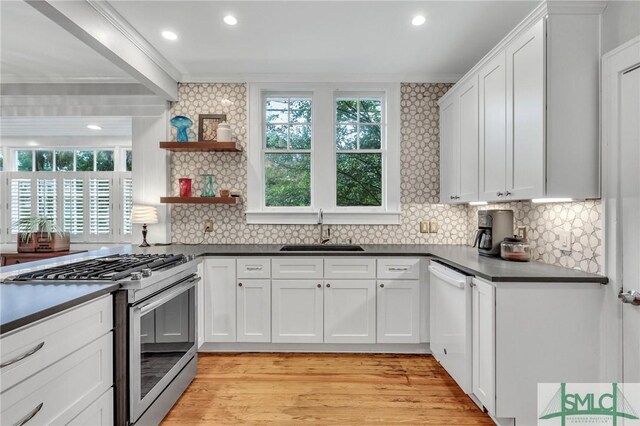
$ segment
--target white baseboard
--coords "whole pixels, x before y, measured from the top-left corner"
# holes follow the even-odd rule
[[[268,353],[272,352],[293,353],[372,353],[407,354],[431,354],[429,343],[417,344],[312,344],[285,344],[263,343],[217,343],[205,342],[199,347],[199,352],[263,352]]]

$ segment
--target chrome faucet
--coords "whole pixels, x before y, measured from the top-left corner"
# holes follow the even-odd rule
[[[318,218],[317,223],[319,226],[319,234],[318,243],[322,245],[327,243],[331,240],[330,233],[330,228],[327,229],[327,234],[328,238],[324,239],[324,225],[323,212],[321,208],[318,213]]]

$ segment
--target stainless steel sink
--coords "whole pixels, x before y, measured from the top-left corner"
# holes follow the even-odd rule
[[[327,244],[323,245],[317,244],[312,245],[286,245],[281,248],[280,251],[305,252],[325,252],[329,251],[334,252],[359,252],[364,250],[361,246],[355,245],[339,245],[335,244],[333,245]]]

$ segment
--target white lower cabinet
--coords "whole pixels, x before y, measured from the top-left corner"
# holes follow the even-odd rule
[[[376,291],[375,280],[331,280],[325,281],[324,290],[324,343],[376,343]]]
[[[271,279],[244,279],[239,280],[236,288],[237,292],[237,342],[271,342]]]
[[[111,388],[99,398],[91,404],[76,417],[67,424],[67,426],[85,426],[89,425],[94,426],[112,426],[114,423],[114,401],[113,388]]]
[[[420,300],[419,296],[420,290],[420,280],[377,280],[377,343],[419,343],[420,337]]]
[[[272,280],[272,343],[323,343],[323,286],[321,280],[311,280],[306,279],[294,280]]]
[[[236,342],[236,258],[205,259],[204,274],[204,321],[204,342]]]
[[[473,393],[484,406],[491,415],[495,414],[495,328],[495,288],[491,284],[475,279],[472,294],[472,320],[473,324],[472,359],[472,377]]]

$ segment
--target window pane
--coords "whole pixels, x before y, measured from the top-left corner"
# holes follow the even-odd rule
[[[64,197],[63,202],[63,217],[64,231],[73,234],[82,234],[84,230],[84,183],[82,179],[76,178],[68,179],[64,178],[63,181],[63,193]]]
[[[336,101],[336,119],[338,123],[356,122],[358,121],[357,110],[357,101],[354,99],[344,99]]]
[[[96,171],[114,171],[114,151],[98,151],[96,158]]]
[[[33,171],[33,164],[32,151],[16,151],[16,165],[17,171]]]
[[[276,123],[289,123],[288,106],[288,99],[279,99],[271,98],[267,99],[266,106],[266,118],[267,122]]]
[[[53,171],[53,151],[41,151],[39,150],[35,152],[36,171]]]
[[[381,123],[381,101],[378,99],[370,99],[368,100],[360,100],[360,122],[367,123]]]
[[[290,135],[291,149],[311,149],[311,125],[295,125],[290,127]]]
[[[307,99],[292,99],[290,106],[290,121],[293,123],[307,123],[311,122],[311,101]]]
[[[382,206],[382,155],[378,153],[374,154],[337,154],[337,198],[336,202],[338,206]]]
[[[359,149],[381,149],[381,144],[380,125],[361,125],[359,135]]]
[[[132,171],[132,150],[126,150],[126,160],[125,158],[126,164],[126,171]]]
[[[265,206],[310,206],[311,202],[311,161],[310,154],[265,154]]]
[[[76,151],[76,171],[94,171],[94,155],[93,151]]]
[[[339,150],[353,150],[357,149],[357,129],[356,125],[339,125],[336,129],[336,148]]]
[[[111,233],[110,222],[111,209],[110,190],[110,179],[102,179],[92,178],[89,182],[89,224],[90,234],[95,235],[107,235]]]
[[[287,149],[287,139],[288,125],[276,125],[268,124],[266,130],[266,147],[270,149]]]
[[[56,171],[73,171],[73,157],[74,155],[72,151],[56,151],[55,155],[56,157]]]
[[[3,171],[4,169],[3,164],[3,160],[4,160],[2,152],[0,152],[0,171]]]

